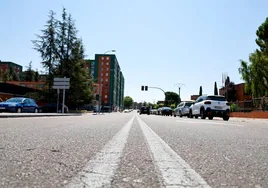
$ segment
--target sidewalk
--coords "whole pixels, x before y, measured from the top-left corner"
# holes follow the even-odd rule
[[[57,113],[0,113],[0,118],[13,118],[30,117],[55,117],[59,116],[57,117],[64,116],[81,116],[84,114],[82,113],[63,113],[65,114]]]

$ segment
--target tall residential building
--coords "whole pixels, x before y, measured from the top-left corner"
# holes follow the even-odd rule
[[[96,54],[95,56],[95,60],[86,60],[88,64],[87,67],[95,83],[98,83],[100,86],[100,91],[101,105],[105,106],[109,106],[111,108],[116,109],[114,108],[119,109],[123,107],[124,89],[124,77],[121,71],[119,64],[115,55],[105,54]]]

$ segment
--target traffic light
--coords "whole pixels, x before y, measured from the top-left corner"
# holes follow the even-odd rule
[[[96,95],[96,99],[98,102],[99,98],[99,94]]]
[[[148,86],[145,86],[145,91],[148,91]]]
[[[144,91],[144,86],[141,86],[141,90]]]

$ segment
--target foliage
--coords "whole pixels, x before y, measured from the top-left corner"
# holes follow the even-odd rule
[[[159,105],[157,104],[153,104],[153,109],[158,109],[159,107]]]
[[[254,97],[260,97],[268,95],[268,41],[268,18],[266,18],[266,19],[258,28],[256,32],[257,37],[255,41],[259,48],[249,55],[249,63],[243,60],[240,60],[241,66],[240,64],[239,73],[240,73],[242,78],[245,82],[246,88],[245,86],[246,93],[250,94]]]
[[[175,109],[177,105],[175,104],[171,104],[170,107],[171,108],[174,110]]]
[[[224,96],[226,97],[227,101],[234,101],[232,102],[236,101],[236,91],[234,82],[232,82],[230,81],[230,77],[228,76],[225,81],[225,85],[224,89],[225,87]]]
[[[168,101],[168,104],[166,105],[170,106],[172,104],[177,104],[181,102],[181,100],[178,94],[174,92],[169,91],[165,93],[166,97],[165,98],[166,101]]]
[[[214,95],[218,95],[218,93],[217,82],[215,82],[214,85]]]
[[[268,99],[266,97],[262,97],[260,102],[260,106],[262,110],[263,111],[264,111],[268,110]]]
[[[241,111],[240,107],[236,104],[234,103],[232,104],[231,104],[230,108],[231,112],[237,112]]]
[[[37,35],[37,40],[33,40],[34,48],[40,55],[42,59],[42,64],[45,69],[48,73],[48,76],[47,80],[50,94],[54,95],[55,91],[51,90],[52,85],[54,77],[65,77],[70,78],[70,89],[66,91],[66,96],[67,104],[71,106],[75,106],[83,104],[87,104],[91,102],[93,95],[93,82],[84,66],[85,65],[84,56],[84,48],[82,40],[77,37],[78,32],[75,26],[75,23],[70,14],[68,15],[64,7],[61,20],[56,20],[54,11],[50,11],[48,20],[43,30],[41,35]]]
[[[133,99],[129,96],[125,96],[127,97],[124,97],[124,107],[126,108],[130,108],[131,107],[133,103]]]
[[[202,96],[203,95],[202,86],[200,86],[199,92],[199,96]]]
[[[159,108],[166,106],[162,103],[159,103],[158,105],[158,109]]]

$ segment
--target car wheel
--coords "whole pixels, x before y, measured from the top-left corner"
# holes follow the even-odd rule
[[[201,119],[206,119],[205,113],[204,109],[201,109],[200,112]]]
[[[223,119],[224,121],[228,121],[229,120],[229,116],[224,116]]]
[[[209,120],[213,120],[213,116],[209,116],[209,118],[208,116]]]
[[[190,111],[189,114],[188,118],[189,116],[189,118],[193,118],[192,111]]]
[[[182,119],[182,113],[180,111],[179,115]]]
[[[18,107],[16,111],[18,112],[16,113],[21,113],[22,111],[23,110],[19,107],[19,109]]]
[[[176,117],[176,116],[175,112],[173,116]]]
[[[34,111],[34,113],[38,113],[38,109],[36,108]]]

